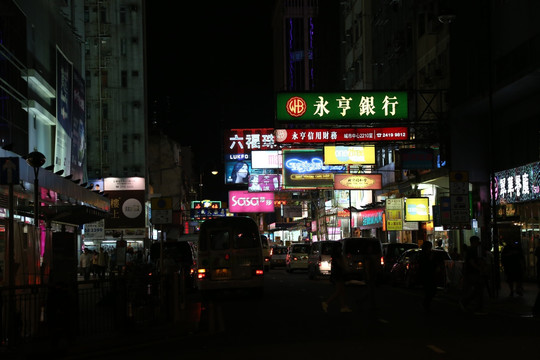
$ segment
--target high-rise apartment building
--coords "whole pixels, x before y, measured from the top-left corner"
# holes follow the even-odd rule
[[[84,49],[88,132],[87,136],[88,148],[88,178],[93,179],[108,177],[128,177],[133,176],[146,177],[146,145],[147,141],[145,59],[145,39],[144,2],[140,0],[101,1],[97,0],[76,0],[77,4],[84,2],[84,20],[85,42]]]

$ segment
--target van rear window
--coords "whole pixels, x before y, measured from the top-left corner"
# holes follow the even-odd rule
[[[357,254],[380,253],[381,249],[379,243],[375,241],[350,241],[345,243],[344,253]]]
[[[241,249],[256,248],[261,246],[260,239],[258,233],[248,232],[250,231],[238,232],[229,231],[229,229],[219,229],[215,230],[210,230],[206,232],[206,237],[211,250],[223,250],[232,248],[235,249]]]

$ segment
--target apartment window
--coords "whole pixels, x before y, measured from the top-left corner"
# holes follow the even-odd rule
[[[121,7],[120,10],[120,14],[119,12],[120,17],[119,20],[121,24],[125,24],[127,19],[127,11],[125,7]]]
[[[84,21],[85,23],[89,23],[90,20],[89,9],[86,5],[84,8]]]
[[[108,135],[103,135],[102,139],[104,140],[102,142],[103,146],[103,150],[104,152],[108,152],[109,150],[109,146]]]
[[[121,56],[126,56],[127,54],[127,40],[124,38],[122,38],[121,41],[121,46],[120,50]]]
[[[133,70],[132,73],[132,77],[138,77],[139,76],[139,72],[135,70]]]
[[[122,72],[121,70],[121,86],[122,88],[126,88],[127,86],[127,71],[123,70]]]
[[[100,7],[100,22],[103,23],[107,23],[107,17],[106,8],[104,7]]]
[[[86,87],[89,88],[91,87],[91,72],[87,70],[86,72],[85,70],[85,77]]]
[[[122,138],[122,151],[125,153],[129,152],[128,151],[128,139],[127,135],[123,135]]]
[[[108,105],[107,103],[103,103],[102,106],[102,117],[103,119],[107,119],[109,118],[108,115]]]

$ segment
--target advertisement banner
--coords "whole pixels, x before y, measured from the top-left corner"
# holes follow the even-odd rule
[[[375,146],[324,146],[324,163],[328,165],[343,164],[375,164]]]
[[[282,188],[282,174],[273,174],[259,175],[255,175],[250,175],[248,191],[251,192],[274,191],[280,191]]]
[[[399,231],[403,229],[403,198],[398,198],[396,199],[386,199],[386,220],[387,230]]]
[[[291,144],[295,143],[299,144],[320,143],[350,142],[377,141],[392,141],[409,140],[408,127],[389,127],[387,128],[343,128],[299,129],[275,129],[275,139],[278,144]]]
[[[333,167],[324,165],[323,156],[323,149],[283,149],[283,189],[306,189],[333,188],[334,182],[334,176],[333,171],[339,171],[343,172],[346,168],[343,166]]]
[[[384,209],[370,209],[372,210],[367,210],[359,212],[358,224],[360,229],[366,229],[383,227],[383,221]]]
[[[325,122],[329,121],[388,120],[408,119],[408,103],[407,92],[393,91],[344,91],[332,93],[305,92],[299,93],[277,93],[277,120],[290,122],[299,121],[318,121]]]
[[[425,222],[430,221],[429,210],[429,198],[425,197],[420,198],[406,198],[405,203],[405,220],[408,222],[416,222],[414,221]]]
[[[226,130],[224,136],[225,136],[224,143],[224,154],[248,154],[254,150],[270,150],[277,149],[277,146],[275,142],[274,132],[274,128],[256,128],[252,129],[234,129]]]
[[[339,190],[378,190],[382,189],[382,174],[334,174],[334,189]]]
[[[253,169],[282,169],[282,150],[269,150],[267,151],[251,151],[251,161]]]
[[[71,174],[71,153],[72,147],[71,143],[72,135],[72,96],[73,92],[72,69],[72,64],[62,53],[58,48],[56,53],[57,65],[57,97],[56,95],[57,118],[54,169],[55,171],[62,170],[67,174]]]
[[[528,201],[535,201],[540,200],[540,162],[535,162],[526,165],[511,169],[498,172],[495,173],[495,200],[497,205],[504,204],[518,203]]]
[[[250,154],[230,154],[225,156],[225,184],[249,184],[249,177],[252,170]]]
[[[260,193],[251,193],[247,191],[229,191],[229,212],[234,213],[238,213],[253,212],[257,213],[262,212],[274,212],[274,193],[270,192]]]

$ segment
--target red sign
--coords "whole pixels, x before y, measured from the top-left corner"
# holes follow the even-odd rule
[[[277,144],[275,143],[274,130],[273,128],[256,128],[254,129],[231,129],[225,132],[224,150],[225,154],[249,154],[253,150],[268,150],[277,149]]]
[[[408,127],[389,127],[385,128],[339,128],[317,129],[275,129],[275,138],[277,143],[324,143],[347,142],[378,141],[386,141],[409,140]]]

